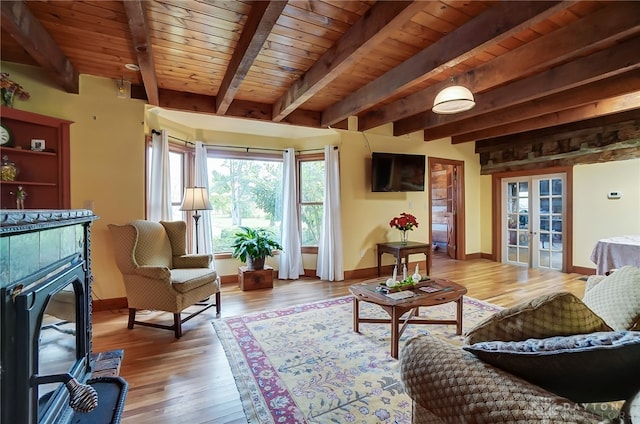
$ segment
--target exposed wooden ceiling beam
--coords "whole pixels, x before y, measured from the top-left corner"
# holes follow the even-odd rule
[[[636,110],[614,114],[522,133],[479,141],[475,143],[481,167],[481,174],[485,175],[497,172],[505,172],[532,169],[539,167],[566,166],[615,160],[622,160],[640,157],[640,116]]]
[[[211,114],[217,114],[215,109],[216,99],[212,96],[184,92],[164,89],[159,89],[159,106],[172,109]],[[271,121],[272,113],[272,106],[268,104],[246,101],[234,100],[230,105],[225,116]],[[298,109],[289,115],[281,122],[291,124],[316,128],[320,126],[320,112]]]
[[[543,20],[563,9],[569,7],[570,2],[501,2],[457,29],[388,72],[352,93],[344,99],[325,110],[322,115],[322,125],[327,126],[363,111],[403,89],[407,89],[428,79],[439,73],[468,59],[490,44],[495,44],[535,23]]]
[[[640,2],[615,4],[530,42],[518,48],[496,58],[456,78],[456,82],[469,88],[476,94],[504,84],[522,75],[531,74],[551,65],[560,64],[573,57],[578,57],[628,37],[640,34]],[[397,121],[430,109],[437,93],[449,85],[450,81],[444,81],[359,116],[358,120],[359,130],[364,131],[391,122]]]
[[[425,7],[421,1],[383,1],[377,3],[366,13],[328,50],[317,61],[304,75],[292,84],[286,92],[275,102],[273,120],[278,122],[339,76],[349,67],[371,52],[378,44],[388,38],[393,32],[398,30],[412,17]]]
[[[221,115],[226,113],[238,89],[266,41],[273,27],[286,5],[287,1],[261,1],[253,2],[252,8],[227,68],[216,97],[216,112]]]
[[[132,36],[133,45],[136,53],[139,66],[148,101],[151,105],[158,106],[159,104],[158,83],[152,53],[152,46],[143,7],[144,2],[140,0],[123,1],[127,16],[129,28]]]
[[[636,108],[640,108],[640,104],[634,106],[634,100],[640,102],[640,71],[636,70],[610,79],[601,81],[541,99],[501,110],[497,113],[476,117],[456,124],[462,128],[459,134],[452,137],[452,143],[460,143],[527,131],[590,118]],[[627,103],[613,103],[607,99],[628,99]],[[425,140],[437,138],[425,132]],[[616,107],[610,110],[605,108],[610,106]]]
[[[558,126],[546,127],[541,129],[511,134],[504,136],[490,138],[476,141],[475,148],[475,153],[484,153],[489,152],[518,143],[526,143],[538,139],[553,140],[557,141],[567,137],[570,134],[577,134],[586,130],[590,131],[596,128],[604,127],[629,121],[636,122],[640,125],[640,114],[635,110],[623,112],[569,123]]]
[[[640,49],[638,49],[638,39],[632,39],[613,47],[551,69],[547,71],[512,83],[476,96],[476,107],[470,111],[453,115],[438,115],[428,111],[397,121],[394,125],[394,135],[401,135],[424,129],[431,139],[458,134],[461,132],[458,122],[468,121],[475,117],[516,105],[524,103],[556,93],[591,83],[598,80],[624,73],[631,70],[640,68]]]
[[[4,1],[0,1],[1,21],[2,29],[10,34],[28,53],[38,64],[51,73],[56,82],[69,93],[79,93],[79,73],[64,54],[48,32],[33,15],[23,1]]]
[[[457,144],[492,137],[502,136],[564,124],[575,122],[585,119],[589,119],[617,113],[634,110],[636,114],[640,115],[640,91],[626,94],[607,99],[602,99],[592,103],[573,108],[534,117],[513,123],[452,137],[452,144]]]
[[[577,151],[561,153],[553,155],[506,163],[488,165],[481,165],[480,175],[489,175],[500,172],[500,173],[530,170],[543,168],[547,169],[551,169],[555,167],[572,167],[578,164],[600,163],[611,161],[617,161],[640,158],[640,141],[636,140],[630,140],[632,141],[620,142],[613,145],[584,149],[584,151]]]

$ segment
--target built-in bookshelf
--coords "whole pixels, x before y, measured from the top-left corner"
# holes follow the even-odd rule
[[[1,181],[0,209],[13,209],[17,207],[16,194],[21,186],[26,195],[24,202],[24,209],[70,209],[70,167],[69,142],[71,121],[2,106],[0,117],[3,126],[8,129],[11,135],[11,140],[0,147],[0,158],[5,157],[19,169],[14,181]]]

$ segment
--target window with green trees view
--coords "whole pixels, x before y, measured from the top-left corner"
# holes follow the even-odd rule
[[[298,162],[299,166],[299,196],[302,246],[317,246],[320,235],[323,209],[324,189],[324,175],[325,163],[323,159],[317,160],[301,160]]]
[[[253,228],[265,228],[273,232],[280,242],[281,230],[283,162],[281,158],[262,155],[241,157],[234,155],[214,157],[210,155],[208,161],[210,201],[213,207],[211,214],[213,244],[214,252],[230,252],[235,233],[241,225]],[[319,234],[322,212],[322,204],[324,193],[324,160],[314,160],[312,161],[300,161],[299,181],[302,237],[304,246],[316,246]]]

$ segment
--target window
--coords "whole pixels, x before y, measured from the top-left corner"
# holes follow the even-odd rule
[[[182,200],[184,189],[187,185],[187,178],[189,170],[188,161],[190,150],[180,146],[169,143],[169,157],[171,201],[172,220],[186,220],[186,216],[185,212],[179,210]],[[147,150],[147,197],[149,192],[151,173],[151,167],[153,151],[150,141]]]
[[[185,220],[184,212],[179,210],[182,200],[185,184],[184,182],[185,178],[185,170],[186,154],[182,152],[170,151],[169,156],[169,162],[171,179],[170,183],[171,197],[171,204],[172,220]]]
[[[325,176],[325,164],[323,154],[298,158],[298,164],[299,176],[298,180],[299,190],[299,210],[302,245],[306,247],[311,246],[317,247],[321,230],[323,209]]]
[[[209,175],[209,182],[210,200],[213,208],[211,212],[213,245],[214,252],[227,252],[232,250],[231,246],[236,230],[241,226],[246,226],[254,228],[265,228],[274,233],[276,239],[280,240],[281,230],[281,223],[282,161],[281,157],[276,155],[260,155],[242,154],[242,156],[228,152],[210,152],[207,164]]]
[[[241,226],[256,228],[265,228],[273,232],[277,240],[281,239],[282,185],[283,169],[282,156],[277,154],[238,153],[231,151],[209,151],[207,162],[210,198],[213,209],[210,213],[212,229],[212,241],[214,253],[230,252],[235,232]],[[324,154],[297,156],[298,175],[299,215],[302,244],[310,253],[317,246],[320,234],[323,209],[324,189]],[[172,220],[186,220],[187,216],[184,212],[179,210],[185,186],[189,186],[190,160],[191,150],[170,144],[169,162],[171,177]],[[151,163],[151,148],[148,149],[148,163]]]

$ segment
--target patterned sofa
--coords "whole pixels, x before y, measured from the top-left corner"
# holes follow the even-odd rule
[[[640,269],[628,266],[608,276],[593,276],[588,279],[583,300],[565,292],[542,296],[520,305],[500,311],[467,332],[464,347],[455,346],[431,335],[419,335],[407,341],[401,353],[401,376],[407,392],[413,401],[413,423],[565,423],[640,422]]]

